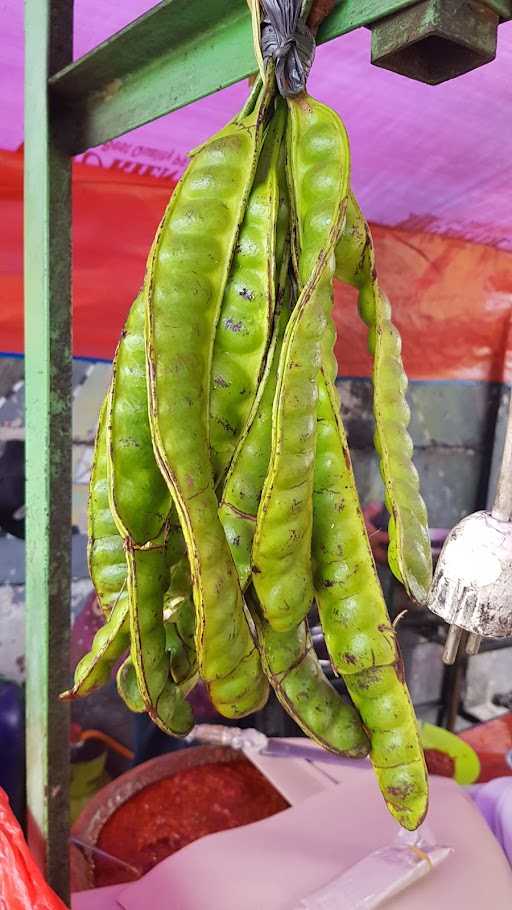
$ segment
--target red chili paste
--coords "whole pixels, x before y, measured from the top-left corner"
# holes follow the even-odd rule
[[[192,767],[149,785],[121,805],[106,822],[100,834],[97,846],[146,872],[162,860],[200,837],[260,820],[288,808],[288,803],[252,763],[243,759],[227,763],[213,763]],[[96,856],[95,861],[95,883],[96,887],[130,881],[130,872]]]

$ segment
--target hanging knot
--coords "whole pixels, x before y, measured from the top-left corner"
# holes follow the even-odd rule
[[[277,43],[275,47],[272,52],[272,55],[276,61],[284,59],[295,46],[295,37],[290,36],[280,41],[282,43]]]
[[[315,51],[315,40],[312,32],[300,17],[301,0],[260,0],[262,9],[261,28],[261,48],[264,61],[271,59],[275,61],[276,80],[280,92],[284,97],[298,95],[305,90],[308,76],[313,62]]]

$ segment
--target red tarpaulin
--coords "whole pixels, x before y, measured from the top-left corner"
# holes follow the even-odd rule
[[[374,226],[378,267],[383,286],[392,300],[395,318],[404,338],[404,362],[411,378],[426,379],[445,378],[499,380],[512,377],[512,363],[504,370],[505,349],[512,302],[512,254],[492,248],[442,236]],[[143,279],[146,255],[173,186],[169,182],[76,164],[74,168],[74,256],[73,283],[75,356],[110,360],[127,310]],[[15,353],[22,352],[22,154],[0,152],[0,194],[3,201],[0,229],[0,352]],[[365,333],[357,317],[354,292],[339,285],[336,290],[337,352],[342,376],[367,376],[370,361],[366,353]]]

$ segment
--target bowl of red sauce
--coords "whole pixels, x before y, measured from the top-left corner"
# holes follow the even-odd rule
[[[81,842],[97,847],[127,864],[137,872],[82,848],[72,847],[71,877],[72,890],[76,891],[131,881],[147,872],[162,860],[203,836],[261,820],[286,809],[289,805],[285,799],[254,765],[238,752],[225,747],[197,746],[162,755],[129,770],[96,793],[86,806],[71,831]]]

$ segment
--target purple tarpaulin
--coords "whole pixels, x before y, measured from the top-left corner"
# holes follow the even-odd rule
[[[370,66],[370,34],[365,28],[319,47],[309,84],[310,91],[336,108],[345,120],[352,140],[354,188],[369,220],[391,226],[402,225],[448,234],[512,249],[512,208],[509,201],[512,176],[512,21],[500,26],[497,61],[441,86],[429,87]],[[187,151],[220,126],[233,113],[246,93],[245,85],[237,85],[139,129],[86,157],[89,163],[165,174],[181,172]],[[23,0],[4,0],[0,5],[3,38],[0,51],[0,148],[14,149],[23,142],[22,106]],[[75,52],[78,57],[152,6],[152,0],[124,0],[115,4],[100,0],[75,0]]]

